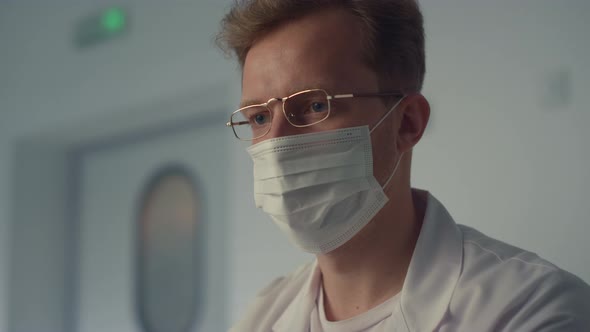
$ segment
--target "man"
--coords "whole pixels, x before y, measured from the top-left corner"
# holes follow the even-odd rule
[[[410,188],[411,150],[420,141],[429,119],[429,103],[420,93],[425,70],[423,24],[417,3],[410,0],[250,0],[237,2],[224,19],[218,39],[224,47],[236,55],[242,68],[242,104],[228,123],[238,139],[253,141],[249,151],[254,163],[255,200],[295,245],[316,255],[317,260],[276,281],[261,291],[243,319],[234,327],[235,331],[590,331],[590,288],[581,280],[533,254],[490,238],[468,227],[456,224],[442,205],[430,193]]]

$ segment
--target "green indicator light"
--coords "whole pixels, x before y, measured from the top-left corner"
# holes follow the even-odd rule
[[[126,21],[126,16],[124,11],[118,8],[110,8],[103,13],[101,17],[101,27],[108,32],[113,33],[121,31],[125,27]]]

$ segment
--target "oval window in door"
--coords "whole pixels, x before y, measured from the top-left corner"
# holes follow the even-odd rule
[[[182,167],[175,166],[162,169],[151,178],[141,196],[137,221],[137,248],[136,297],[140,324],[144,332],[187,332],[191,330],[197,313],[200,282],[199,273],[199,228],[200,204],[195,183],[187,170]]]

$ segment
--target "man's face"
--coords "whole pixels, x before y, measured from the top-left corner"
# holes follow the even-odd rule
[[[330,95],[349,93],[373,93],[379,91],[378,76],[364,61],[363,34],[363,26],[357,18],[343,10],[330,9],[311,14],[300,19],[282,25],[256,42],[247,54],[243,72],[242,106],[265,102],[271,98],[281,98],[302,90],[319,88],[327,91]],[[331,101],[331,116],[325,121],[309,127],[297,128],[290,124],[283,115],[281,102],[272,103],[273,117],[270,132],[265,136],[254,141],[256,143],[272,138],[334,129],[368,125],[372,128],[388,110],[381,98],[348,98]],[[382,183],[392,171],[397,157],[395,151],[396,115],[392,114],[372,133],[373,152],[375,164],[375,176]]]

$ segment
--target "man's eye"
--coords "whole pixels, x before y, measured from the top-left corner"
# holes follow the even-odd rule
[[[262,125],[267,122],[268,118],[267,114],[261,113],[257,113],[259,114],[255,114],[251,119],[254,123],[258,125]]]
[[[312,103],[311,104],[309,110],[316,113],[325,112],[328,110],[328,106],[327,103],[323,102],[314,102]]]

